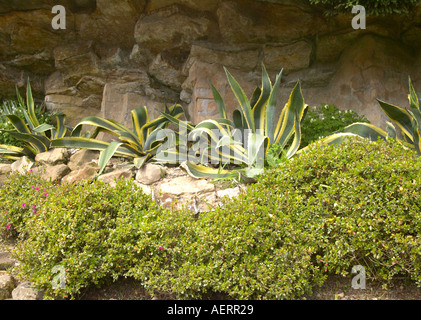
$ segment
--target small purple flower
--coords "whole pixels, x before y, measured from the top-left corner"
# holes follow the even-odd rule
[[[47,197],[48,197],[48,193],[45,193],[44,196]]]
[[[22,207],[25,208],[26,206],[25,202],[24,204],[23,202]]]
[[[11,224],[8,224],[6,227],[7,231],[8,230],[11,228]]]
[[[41,190],[39,188],[35,188],[36,192],[37,191]]]
[[[159,251],[163,251],[164,249],[161,245],[158,249]]]

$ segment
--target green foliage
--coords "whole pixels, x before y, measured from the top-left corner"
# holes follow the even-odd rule
[[[355,137],[337,146],[311,144],[308,152],[265,172],[259,181],[234,200],[224,199],[222,207],[197,215],[185,210],[166,210],[159,207],[133,184],[119,181],[115,190],[99,182],[91,184],[52,186],[30,175],[12,178],[0,192],[0,227],[4,236],[19,234],[20,241],[15,254],[21,263],[18,267],[21,275],[41,287],[45,288],[50,296],[74,296],[88,285],[100,285],[104,280],[128,276],[138,280],[151,294],[166,293],[180,299],[203,299],[215,293],[234,299],[296,299],[310,293],[315,285],[321,285],[329,274],[349,275],[354,266],[361,265],[366,268],[368,278],[387,281],[395,276],[407,276],[421,286],[421,162],[414,151],[405,149],[394,140],[372,142]],[[66,288],[52,291],[53,266],[63,266],[66,270]],[[41,186],[40,193],[34,192],[32,186]]]
[[[301,147],[305,147],[311,143],[327,136],[334,132],[342,131],[347,126],[357,122],[366,123],[370,123],[364,116],[360,116],[355,112],[351,110],[347,110],[343,111],[338,109],[335,105],[322,104],[320,107],[314,107],[310,108],[301,124],[302,138]]]
[[[15,253],[21,264],[16,271],[26,278],[30,278],[34,284],[47,290],[47,297],[66,297],[75,295],[88,285],[100,284],[104,281],[121,276],[136,262],[136,255],[132,250],[135,242],[146,231],[138,223],[143,224],[159,210],[150,197],[145,195],[132,183],[119,181],[114,189],[101,182],[55,186],[29,174],[25,176],[13,176],[1,191],[0,198],[0,227],[3,237],[19,236],[20,242]],[[66,270],[66,288],[53,290],[52,279],[57,275],[53,273],[54,266],[63,266]]]
[[[34,158],[38,154],[47,151],[51,148],[51,140],[64,137],[67,131],[65,124],[66,115],[60,114],[55,114],[55,126],[47,123],[43,123],[44,117],[38,118],[30,84],[28,79],[26,95],[26,106],[18,90],[17,90],[17,104],[3,105],[3,110],[2,119],[7,119],[14,129],[10,130],[0,129],[0,133],[5,133],[17,140],[23,143],[22,147],[4,144],[0,144],[0,157],[7,159],[14,160],[19,158],[24,155]],[[23,117],[20,117],[14,113],[23,113]]]
[[[419,196],[421,187],[421,162],[413,151],[404,149],[400,144],[393,140],[387,141],[382,140],[372,143],[367,140],[354,137],[337,146],[325,146],[309,145],[310,151],[273,172],[260,181],[259,188],[266,190],[273,190],[273,194],[281,194],[290,199],[297,197],[301,199],[300,211],[304,214],[311,211],[312,217],[309,226],[317,222],[322,228],[321,241],[317,242],[318,252],[314,260],[324,267],[327,272],[348,275],[354,266],[361,265],[366,268],[368,279],[387,280],[396,275],[403,275],[411,278],[421,285],[421,256],[420,252],[421,234],[421,200]]]
[[[358,5],[364,6],[369,14],[378,15],[403,14],[410,12],[413,7],[417,4],[421,3],[420,0],[352,0],[305,0],[311,4],[321,6],[325,9],[327,14],[331,15],[341,13],[351,13],[352,7]]]
[[[2,102],[4,103],[0,105],[0,144],[7,145],[13,145],[17,147],[24,147],[24,143],[16,139],[10,135],[7,131],[15,130],[13,126],[4,116],[7,114],[11,114],[16,116],[20,118],[24,118],[24,111],[26,110],[26,106],[21,104],[16,100],[10,100]],[[46,111],[43,105],[40,104],[35,106],[35,113],[37,117],[41,123],[52,124],[54,123],[54,118],[56,114],[52,112]]]
[[[286,157],[291,158],[299,148],[301,140],[300,124],[305,115],[307,109],[302,92],[300,81],[296,83],[284,108],[279,112],[280,116],[276,118],[277,100],[281,82],[282,70],[277,76],[273,86],[265,67],[262,65],[262,85],[255,90],[250,98],[248,98],[236,79],[225,69],[226,75],[231,88],[237,99],[240,108],[235,110],[233,114],[233,121],[228,120],[225,103],[221,95],[211,82],[213,95],[220,114],[220,119],[203,121],[195,126],[177,121],[164,114],[169,120],[178,125],[185,127],[190,134],[198,138],[206,134],[209,140],[209,145],[214,146],[219,155],[217,161],[224,163],[240,165],[240,169],[225,170],[221,174],[226,177],[235,177],[240,173],[252,178],[262,173],[268,149],[273,146],[279,146],[275,150],[279,153],[276,155],[280,158],[288,143],[293,138],[286,151]],[[221,176],[220,170],[208,167],[202,162],[196,164],[186,161],[186,170],[195,177],[214,177]]]
[[[87,117],[83,119],[77,124],[72,133],[72,137],[56,139],[52,142],[52,146],[62,148],[75,148],[101,151],[100,159],[100,172],[102,172],[110,159],[114,156],[127,157],[133,159],[134,166],[140,168],[145,163],[153,159],[157,154],[161,145],[165,142],[172,143],[167,141],[167,137],[161,137],[160,133],[169,126],[170,122],[166,117],[162,116],[150,121],[146,105],[135,109],[131,111],[132,127],[134,128],[129,128],[122,124],[110,119],[106,119],[99,117]],[[166,107],[166,114],[176,119],[183,115],[184,111],[180,105],[174,105],[169,108]],[[116,136],[118,140],[115,140],[110,143],[97,139],[98,133],[104,132]],[[91,133],[87,132],[81,137],[82,129],[84,125],[94,126],[95,130]]]

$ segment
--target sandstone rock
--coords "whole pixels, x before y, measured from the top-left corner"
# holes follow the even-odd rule
[[[199,195],[205,193],[214,192],[215,186],[207,181],[205,180],[198,180],[193,178],[189,176],[183,176],[185,177],[180,177],[167,181],[163,182],[160,186],[160,191],[164,194],[168,194],[174,196],[180,196],[186,194],[190,194]]]
[[[75,19],[76,29],[80,35],[80,39],[87,40],[96,40],[111,45],[123,45],[127,47],[132,46],[134,42],[133,37],[133,31],[137,21],[145,5],[146,0],[96,0],[96,10],[91,14],[84,14],[76,15]]]
[[[46,169],[45,173],[41,175],[42,178],[48,181],[50,181],[54,183],[58,182],[64,177],[71,171],[69,167],[65,164],[61,164],[56,166],[51,166]]]
[[[131,82],[123,84],[115,83],[109,83],[105,86],[102,104],[102,116],[108,119],[112,119],[121,123],[128,127],[132,127],[131,115],[130,114],[131,110],[143,105],[148,107],[149,118],[154,119],[160,115],[159,111],[165,111],[165,103],[159,101],[160,99],[152,95],[153,96],[148,95],[141,83],[137,82]]]
[[[130,56],[130,61],[135,64],[142,66],[144,66],[148,64],[152,59],[152,55],[150,51],[146,48],[137,44],[135,44],[132,49]]]
[[[152,51],[157,53],[166,49],[187,48],[192,42],[201,38],[205,37],[211,27],[211,20],[200,14],[195,14],[179,6],[175,5],[154,11],[150,14],[143,17],[137,22],[135,29],[135,39],[137,44],[148,47]]]
[[[67,149],[61,148],[56,148],[37,155],[36,154],[35,161],[45,165],[52,166],[58,165],[59,164],[63,164],[68,161],[69,157],[69,154]]]
[[[12,169],[10,164],[4,164],[0,163],[0,175],[5,174],[11,173]]]
[[[310,66],[310,62],[312,51],[312,45],[305,41],[300,41],[293,44],[284,46],[266,46],[264,50],[264,64],[268,70],[272,70],[278,72],[283,69],[286,74],[292,71],[308,68]]]
[[[83,75],[95,75],[99,73],[99,59],[94,50],[92,42],[76,42],[69,45],[64,45],[56,47],[54,51],[55,64],[57,69],[62,73],[64,77],[63,79],[66,84],[75,85]]]
[[[360,114],[366,115],[370,122],[378,126],[385,127],[385,121],[389,121],[379,106],[376,99],[380,99],[396,105],[406,107],[408,103],[408,75],[416,79],[419,74],[416,70],[414,57],[403,47],[398,45],[395,41],[371,35],[367,35],[354,42],[352,46],[348,48],[343,52],[335,73],[327,87],[323,88],[305,89],[303,93],[307,104],[316,105],[324,100],[343,108],[350,108]],[[332,96],[332,92],[337,93]]]
[[[170,6],[170,5],[177,4],[181,4],[190,8],[202,11],[213,11],[217,8],[218,2],[219,1],[211,0],[199,0],[201,1],[193,0],[156,0],[152,1],[149,1],[147,7],[147,12],[151,12],[155,10]]]
[[[181,66],[176,64],[172,63],[164,57],[162,53],[158,54],[149,67],[149,74],[156,78],[160,82],[176,90],[180,90],[181,86],[185,79],[185,76],[183,76],[181,70]]]
[[[138,171],[136,175],[136,181],[137,181],[142,184],[146,185],[150,185],[162,179],[166,175],[166,171],[165,167],[157,166],[159,165],[150,164],[146,164],[140,169]]]
[[[240,189],[238,188],[228,188],[230,189],[226,189],[217,191],[217,196],[220,198],[228,197],[229,198],[235,198],[239,196],[240,194]]]
[[[92,160],[98,160],[99,156],[99,152],[91,150],[84,149],[77,152],[70,157],[70,160],[68,164],[69,168],[73,171],[80,169],[81,167],[87,163],[92,162]]]
[[[347,47],[351,46],[353,42],[357,39],[360,32],[353,30],[349,32],[344,34],[330,34],[323,36],[317,37],[317,50],[316,55],[317,61],[324,63],[328,62],[337,61],[340,57],[343,52]]]
[[[21,11],[15,12],[11,14],[2,15],[2,19],[0,21],[0,34],[5,34],[9,40],[4,47],[0,48],[0,55],[15,55],[16,53],[29,55],[37,53],[47,49],[51,50],[64,39],[61,37],[65,35],[53,31],[51,27],[51,9],[49,10],[43,10]],[[69,20],[69,28],[71,27]]]
[[[135,180],[135,184],[141,189],[144,194],[152,196],[153,199],[154,197],[154,192],[152,187],[148,185],[145,185],[136,181]]]
[[[215,44],[211,46],[205,43],[196,43],[192,45],[190,54],[183,71],[187,76],[190,69],[196,60],[212,64],[219,64],[229,68],[231,67],[245,71],[251,71],[255,69],[260,60],[260,48],[245,46],[223,46]]]
[[[101,116],[100,106],[100,102],[98,102],[99,109],[85,106],[86,100],[80,97],[69,95],[62,95],[52,94],[45,96],[45,102],[47,109],[51,111],[62,112],[67,115],[66,122],[67,125],[74,126],[81,120],[86,117],[91,116]]]
[[[31,287],[31,284],[28,282],[24,282],[20,284],[12,291],[12,296],[13,300],[42,300],[44,295],[44,291],[36,289]]]
[[[0,300],[4,300],[10,298],[13,290],[15,287],[15,283],[13,278],[11,275],[4,271],[0,271]]]
[[[108,184],[112,186],[116,186],[116,181],[120,180],[124,180],[128,181],[132,179],[133,177],[133,173],[131,169],[120,169],[110,173],[102,175],[98,177],[98,180]]]
[[[74,171],[62,178],[62,183],[66,183],[73,184],[79,181],[87,180],[91,180],[95,178],[98,174],[99,168],[94,166],[86,166]]]
[[[34,162],[31,161],[28,157],[24,156],[18,160],[13,163],[12,162],[11,168],[13,172],[17,172],[21,174],[24,174],[28,172],[34,166]]]
[[[280,43],[301,39],[316,32],[314,17],[309,13],[296,6],[281,6],[276,4],[266,3],[258,3],[255,1],[244,1],[241,5],[237,2],[233,1],[223,1],[217,11],[220,29],[222,36],[226,43]]]

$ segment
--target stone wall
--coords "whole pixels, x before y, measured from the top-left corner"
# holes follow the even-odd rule
[[[284,67],[284,73],[280,101],[284,104],[296,80],[301,78],[306,104],[317,105],[323,102],[335,104],[342,108],[350,108],[365,115],[375,124],[382,125],[385,119],[375,99],[379,98],[402,106],[407,106],[408,74],[412,77],[417,88],[421,91],[421,5],[409,15],[390,18],[369,17],[366,30],[354,30],[351,26],[352,15],[343,15],[327,18],[317,9],[293,0],[97,0],[10,0],[0,2],[0,99],[14,97],[15,84],[24,88],[26,79],[30,77],[35,95],[46,102],[49,109],[65,111],[72,125],[87,115],[100,115],[130,124],[129,110],[146,104],[154,117],[167,105],[182,103],[190,120],[196,122],[219,115],[209,87],[209,78],[225,98],[231,114],[238,105],[227,83],[223,67],[227,67],[250,95],[260,81],[262,61],[273,77]],[[61,3],[67,10],[67,30],[53,30],[51,7]]]

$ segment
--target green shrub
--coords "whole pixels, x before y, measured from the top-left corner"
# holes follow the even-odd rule
[[[23,277],[46,289],[49,296],[74,297],[84,288],[94,284],[100,285],[105,279],[127,277],[137,278],[152,295],[165,293],[180,299],[202,299],[218,293],[225,297],[237,299],[295,299],[311,293],[313,286],[322,284],[329,274],[348,275],[354,266],[361,265],[366,268],[368,279],[387,280],[399,275],[411,278],[421,286],[421,161],[414,151],[404,149],[394,140],[374,142],[353,138],[338,146],[311,144],[308,152],[263,173],[259,182],[251,186],[236,200],[224,200],[223,206],[211,211],[196,215],[184,210],[163,210],[131,183],[119,182],[115,190],[101,183],[57,186],[41,185],[47,190],[35,195],[32,188],[40,183],[34,176],[13,177],[1,191],[0,201],[1,229],[7,233],[13,230],[4,228],[13,223],[14,231],[20,234],[20,242],[15,253],[20,262],[18,269]],[[66,269],[66,287],[61,290],[52,290],[53,269],[57,265]],[[23,210],[22,204],[38,206],[36,213]]]
[[[421,233],[421,162],[414,151],[403,149],[401,145],[393,140],[370,143],[366,140],[358,140],[354,138],[339,146],[326,146],[319,148],[315,145],[310,145],[310,152],[304,154],[271,173],[266,174],[259,184],[258,188],[277,194],[282,194],[301,198],[302,203],[299,210],[305,215],[309,213],[315,218],[308,221],[309,226],[315,223],[321,224],[323,241],[317,244],[319,251],[316,260],[324,265],[327,271],[347,275],[353,266],[361,265],[366,268],[368,278],[382,280],[389,279],[398,274],[408,276],[421,285],[421,257],[420,253]]]
[[[16,258],[21,262],[17,270],[22,278],[29,279],[38,287],[46,289],[47,297],[64,297],[77,295],[81,289],[124,274],[126,268],[133,264],[134,252],[130,250],[132,242],[142,236],[141,231],[132,222],[146,220],[148,215],[154,215],[158,207],[132,183],[119,181],[115,189],[101,182],[56,186],[51,185],[34,193],[31,185],[45,187],[38,178],[29,176],[20,177],[12,177],[1,192],[3,198],[17,196],[18,192],[23,192],[15,201],[1,202],[0,211],[2,215],[1,229],[9,233],[18,232],[20,241],[15,251]],[[66,288],[53,290],[52,281],[56,275],[53,271],[54,266],[62,266],[66,271]],[[12,192],[4,193],[8,189],[16,189]],[[5,224],[12,227],[6,230]],[[25,183],[20,187],[20,181]],[[27,204],[22,209],[22,203]],[[35,205],[37,211],[32,211]],[[24,182],[25,177],[29,182]]]
[[[323,6],[327,10],[327,14],[347,13],[351,13],[352,7],[357,5],[361,5],[365,7],[368,13],[375,15],[405,14],[409,12],[415,5],[420,3],[420,0],[353,0],[305,0],[315,5]]]
[[[308,112],[301,125],[302,137],[301,148],[305,147],[315,141],[330,135],[334,132],[341,131],[349,125],[357,122],[370,123],[364,116],[360,116],[355,112],[351,110],[347,110],[343,111],[338,109],[335,105],[322,104],[320,107],[315,107],[309,108]]]

